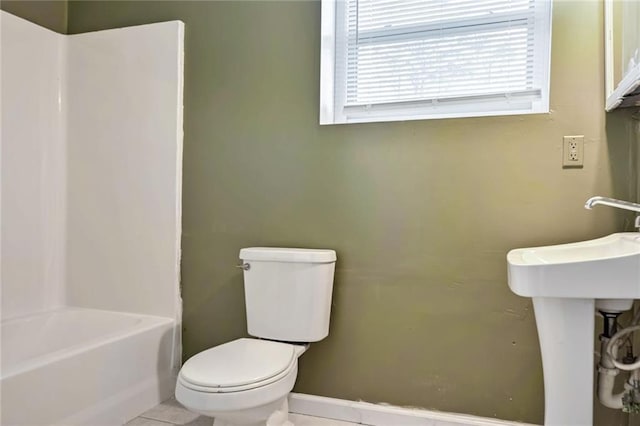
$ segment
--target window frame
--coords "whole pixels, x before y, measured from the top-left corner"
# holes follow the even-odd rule
[[[344,91],[340,85],[345,85],[346,73],[337,72],[336,63],[346,63],[346,48],[337,47],[341,29],[335,25],[343,19],[342,13],[346,9],[345,0],[321,0],[321,51],[320,82],[320,125],[336,124],[454,118],[549,113],[549,103],[551,44],[551,28],[552,0],[536,0],[535,51],[535,61],[542,62],[534,80],[536,87],[535,92],[540,91],[540,99],[531,99],[531,93],[500,97],[494,96],[461,96],[436,99],[382,103],[374,105],[350,106],[345,109]],[[340,60],[336,60],[336,55],[343,55]]]

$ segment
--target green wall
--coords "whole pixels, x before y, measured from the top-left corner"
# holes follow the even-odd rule
[[[531,300],[512,295],[507,286],[505,255],[510,248],[572,241],[599,236],[628,227],[629,216],[602,207],[590,212],[581,208],[586,198],[597,194],[627,198],[633,191],[634,162],[628,161],[635,148],[629,135],[630,113],[603,113],[602,5],[597,2],[555,1],[550,114],[330,126],[318,126],[320,2],[70,1],[68,32],[73,33],[175,19],[186,23],[183,261],[184,335],[185,356],[246,334],[241,273],[234,267],[240,247],[259,245],[335,248],[338,256],[330,337],[313,345],[301,360],[296,392],[421,407],[538,423],[543,419],[542,371]],[[585,168],[564,171],[560,166],[562,135],[585,134]],[[625,424],[621,415],[599,408],[597,424]]]
[[[640,203],[640,111],[636,110],[636,113],[633,117],[634,122],[632,122],[634,127],[632,139],[632,143],[635,143],[635,152],[636,156],[635,171],[635,176],[636,188],[635,186],[636,196],[635,201]]]

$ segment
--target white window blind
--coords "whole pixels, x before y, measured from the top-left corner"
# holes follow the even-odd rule
[[[449,117],[548,112],[551,0],[323,0],[321,87],[321,124],[366,121],[381,121]]]

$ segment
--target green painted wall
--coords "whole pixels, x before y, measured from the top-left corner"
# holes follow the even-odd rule
[[[67,29],[67,0],[51,0],[47,1],[33,0],[0,0],[0,9],[54,31],[61,33],[66,33]]]
[[[634,122],[633,123],[634,128],[633,133],[632,143],[635,143],[635,152],[636,156],[635,171],[635,179],[636,185],[635,189],[636,195],[636,202],[640,202],[640,110],[636,109],[635,114],[633,117]]]
[[[296,392],[421,407],[538,423],[543,419],[542,371],[531,301],[514,295],[507,288],[505,255],[510,248],[582,240],[623,229],[630,216],[603,207],[589,212],[581,207],[587,198],[596,194],[623,197],[629,195],[632,169],[627,114],[603,113],[602,5],[598,2],[555,1],[550,114],[332,126],[318,126],[320,3],[312,2],[73,1],[69,3],[69,33],[179,19],[186,23],[183,262],[184,334],[185,356],[246,334],[241,273],[234,267],[240,247],[257,245],[335,248],[338,256],[330,336],[302,356]],[[560,169],[562,135],[585,134],[585,168],[577,170]],[[623,424],[622,417],[598,410],[607,425]]]

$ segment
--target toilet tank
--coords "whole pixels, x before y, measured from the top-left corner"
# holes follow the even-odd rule
[[[239,257],[244,265],[244,280],[248,333],[252,336],[274,340],[294,342],[312,342],[321,340],[328,335],[336,253],[332,250],[289,248],[255,247],[241,249]]]

